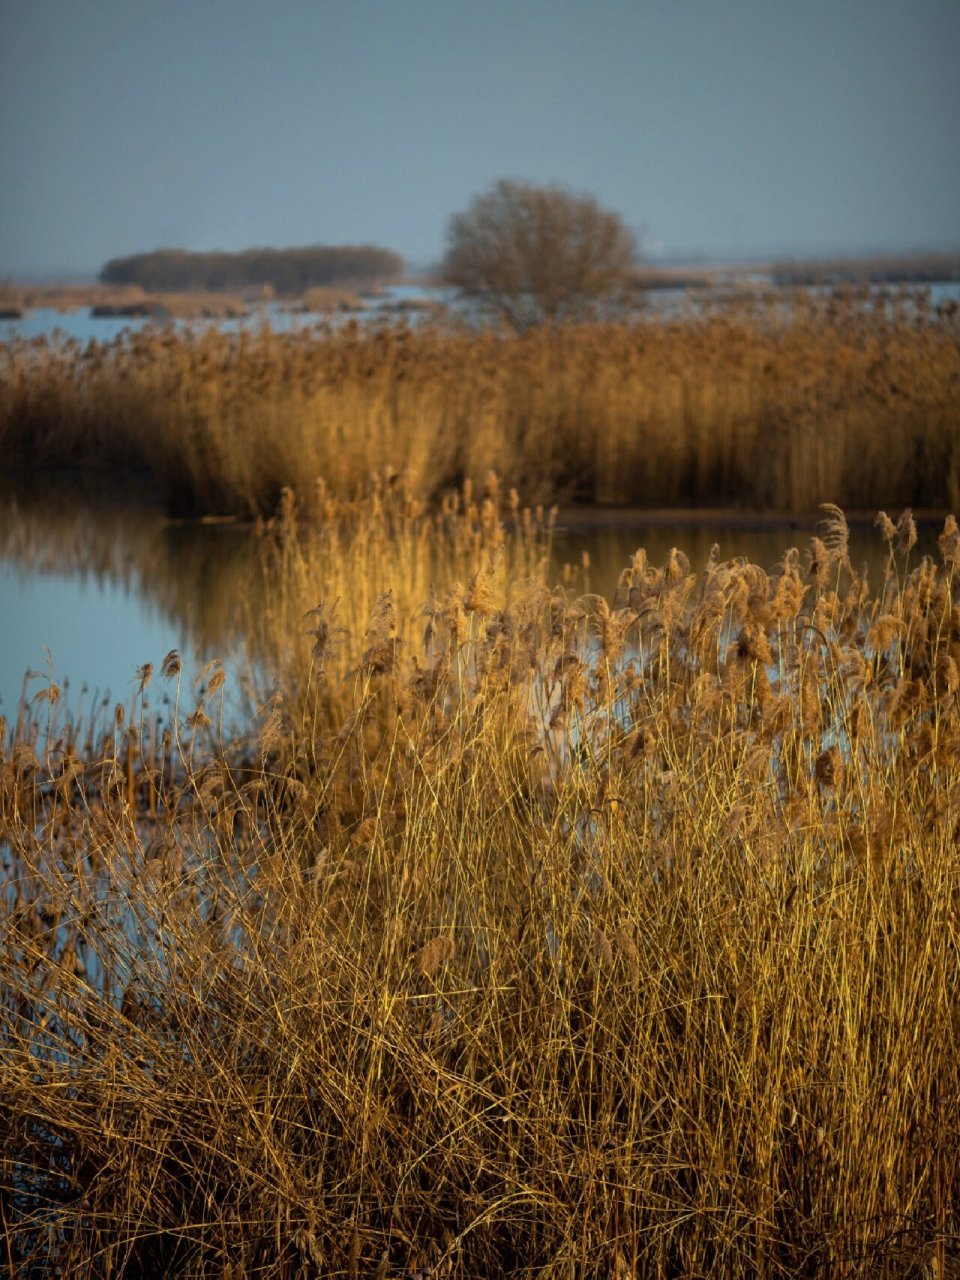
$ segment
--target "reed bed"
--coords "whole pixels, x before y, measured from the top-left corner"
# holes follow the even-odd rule
[[[517,335],[437,325],[344,325],[290,334],[147,331],[108,344],[14,343],[0,347],[0,447],[5,467],[89,467],[150,476],[173,511],[272,515],[286,487],[308,511],[318,477],[337,499],[356,499],[389,465],[409,475],[413,490],[430,501],[469,478],[478,489],[491,468],[508,477],[531,501],[578,500],[660,506],[708,503],[798,512],[829,500],[857,510],[904,503],[944,510],[960,508],[960,317],[949,305],[934,311],[914,301],[813,300],[786,294],[783,299],[694,314],[675,320],[560,326]]]
[[[316,517],[303,521],[294,492],[285,490],[277,516],[260,530],[258,577],[268,588],[244,603],[239,613],[247,668],[262,673],[258,691],[261,705],[280,689],[297,720],[319,715],[313,702],[320,690],[327,699],[336,694],[339,712],[328,701],[321,717],[342,720],[354,695],[352,675],[362,654],[384,644],[406,661],[421,659],[425,629],[447,608],[451,592],[471,601],[480,593],[489,607],[507,613],[514,598],[547,587],[551,570],[557,509],[522,507],[516,490],[504,488],[495,472],[489,472],[480,491],[468,480],[461,489],[448,492],[435,510],[414,496],[405,477],[390,471],[373,479],[368,492],[359,502],[339,502],[320,484],[309,507]],[[318,685],[314,675],[318,661],[325,677]],[[563,574],[571,582],[576,570],[565,564]]]
[[[1,736],[0,1251],[13,1275],[132,1276],[944,1277],[960,1265],[960,867],[960,530],[946,521],[938,560],[916,558],[913,518],[878,519],[888,550],[886,575],[871,585],[848,564],[846,522],[835,507],[804,555],[790,549],[777,569],[714,560],[696,576],[678,550],[656,567],[638,550],[610,600],[546,587],[538,570],[550,524],[524,514],[490,482],[430,524],[390,487],[306,530],[288,500],[263,545],[278,582],[277,603],[256,644],[291,629],[275,667],[283,682],[246,739],[224,741],[217,722],[223,672],[211,668],[197,706],[173,654],[152,681],[168,687],[176,711],[158,740],[140,704],[85,726],[63,714],[52,686]],[[397,594],[380,593],[359,626],[348,593],[380,589],[379,573],[397,573]],[[299,610],[327,572],[343,600],[316,596],[309,620]],[[425,576],[439,579],[418,619],[409,607]]]

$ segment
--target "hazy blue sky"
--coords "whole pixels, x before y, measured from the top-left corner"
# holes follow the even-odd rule
[[[110,256],[163,246],[203,248],[374,241],[396,249],[417,265],[441,256],[448,216],[500,176],[560,183],[591,192],[645,234],[652,249],[746,254],[960,246],[960,0],[324,0],[0,0],[0,275],[57,268],[96,269]]]

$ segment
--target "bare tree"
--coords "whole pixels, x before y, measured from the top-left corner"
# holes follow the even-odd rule
[[[636,240],[617,213],[602,210],[592,196],[575,194],[561,187],[544,187],[503,179],[450,219],[447,251],[443,265],[444,278],[519,329],[546,321],[585,318],[618,293],[636,262]]]

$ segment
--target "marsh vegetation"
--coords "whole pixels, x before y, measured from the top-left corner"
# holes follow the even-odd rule
[[[506,477],[531,501],[574,500],[656,506],[715,504],[802,513],[828,499],[859,510],[906,504],[943,510],[960,507],[960,315],[952,309],[918,310],[912,300],[863,302],[792,297],[667,320],[548,326],[517,334],[449,325],[345,324],[295,333],[139,332],[111,343],[13,342],[0,347],[0,454],[6,468],[89,468],[150,477],[174,511],[272,515],[284,488],[295,490],[301,510],[315,512],[314,477],[338,500],[359,497],[373,476],[393,467],[429,503],[468,478],[478,487],[491,468]]]
[[[300,333],[138,332],[104,345],[47,340],[0,346],[0,455],[20,486],[33,475],[39,516],[0,531],[11,559],[70,557],[106,575],[143,574],[171,613],[208,577],[201,621],[213,637],[242,637],[241,657],[189,679],[180,653],[140,670],[131,700],[74,702],[47,671],[0,730],[0,1255],[14,1276],[578,1276],[945,1277],[958,1262],[960,1170],[960,530],[945,510],[960,507],[960,350],[955,309],[794,296],[663,320],[545,326],[518,333],[455,324],[340,326]],[[554,500],[576,503],[721,504],[803,513],[828,500],[818,537],[768,563],[631,549],[605,586],[586,556],[559,572]],[[115,534],[42,500],[47,470],[140,485],[172,510],[255,518],[236,554],[182,572],[176,523],[118,512]],[[862,568],[837,499],[852,507],[940,507],[939,532],[925,555],[911,512],[877,518],[873,569]],[[241,674],[247,717],[231,728],[230,699]]]
[[[960,705],[960,532],[945,521],[936,558],[918,558],[911,515],[877,521],[885,569],[870,583],[849,563],[847,526],[836,507],[804,553],[788,550],[775,570],[715,558],[697,575],[679,550],[655,566],[638,550],[608,598],[546,585],[550,525],[491,477],[429,509],[400,485],[381,482],[359,503],[313,494],[326,519],[304,523],[290,494],[260,544],[273,595],[249,625],[251,659],[271,666],[275,685],[244,738],[227,738],[219,725],[224,673],[214,665],[197,688],[184,687],[178,654],[143,677],[133,708],[68,714],[51,684],[6,728],[0,779],[4,910],[0,936],[0,1199],[5,1257],[15,1274],[130,1275],[920,1276],[949,1274],[958,1241]],[[157,723],[148,702],[158,683],[170,691],[175,711]]]

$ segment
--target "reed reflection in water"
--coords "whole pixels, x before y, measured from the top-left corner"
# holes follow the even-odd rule
[[[160,508],[134,489],[122,496],[95,481],[63,483],[45,476],[32,483],[5,481],[0,488],[0,614],[6,619],[0,656],[0,708],[9,715],[15,710],[26,670],[44,670],[48,652],[68,706],[84,685],[123,702],[144,663],[159,664],[170,649],[182,650],[187,680],[215,657],[226,662],[230,710],[243,715],[251,700],[268,696],[272,661],[257,637],[257,621],[278,589],[263,553],[262,536],[251,524],[170,521]],[[619,576],[639,546],[646,549],[651,563],[662,563],[673,546],[685,551],[694,572],[701,572],[716,542],[723,560],[741,556],[770,569],[791,545],[806,548],[817,521],[776,521],[739,513],[629,513],[582,510],[561,515],[546,573],[547,585],[562,584],[611,599]],[[869,517],[851,521],[851,562],[868,564],[872,583],[882,581],[886,550]],[[935,553],[939,522],[920,523],[920,542],[914,554]],[[325,596],[322,572],[315,584],[318,605]],[[432,583],[438,593],[450,589],[451,582]],[[243,681],[256,675],[253,691]]]
[[[171,523],[150,503],[107,495],[99,485],[67,486],[45,480],[41,489],[7,482],[0,492],[0,614],[5,618],[4,641],[0,654],[0,706],[8,715],[15,709],[26,670],[47,670],[49,661],[68,701],[85,685],[123,701],[144,662],[159,663],[170,649],[182,650],[188,679],[215,656],[235,666],[242,636],[241,598],[247,598],[257,582],[256,540],[249,527]]]
[[[630,562],[636,549],[643,547],[651,564],[662,565],[673,547],[687,555],[692,572],[702,573],[716,544],[720,561],[743,558],[768,570],[782,562],[787,549],[795,545],[807,559],[810,539],[818,533],[819,517],[813,514],[806,519],[765,516],[749,512],[632,512],[607,509],[560,511],[554,542],[550,572],[556,581],[612,599],[620,573]],[[851,562],[857,569],[867,567],[870,583],[877,587],[883,580],[888,552],[874,525],[874,515],[849,515]],[[918,543],[913,554],[917,564],[922,555],[937,556],[937,537],[943,525],[943,514],[917,517]]]

